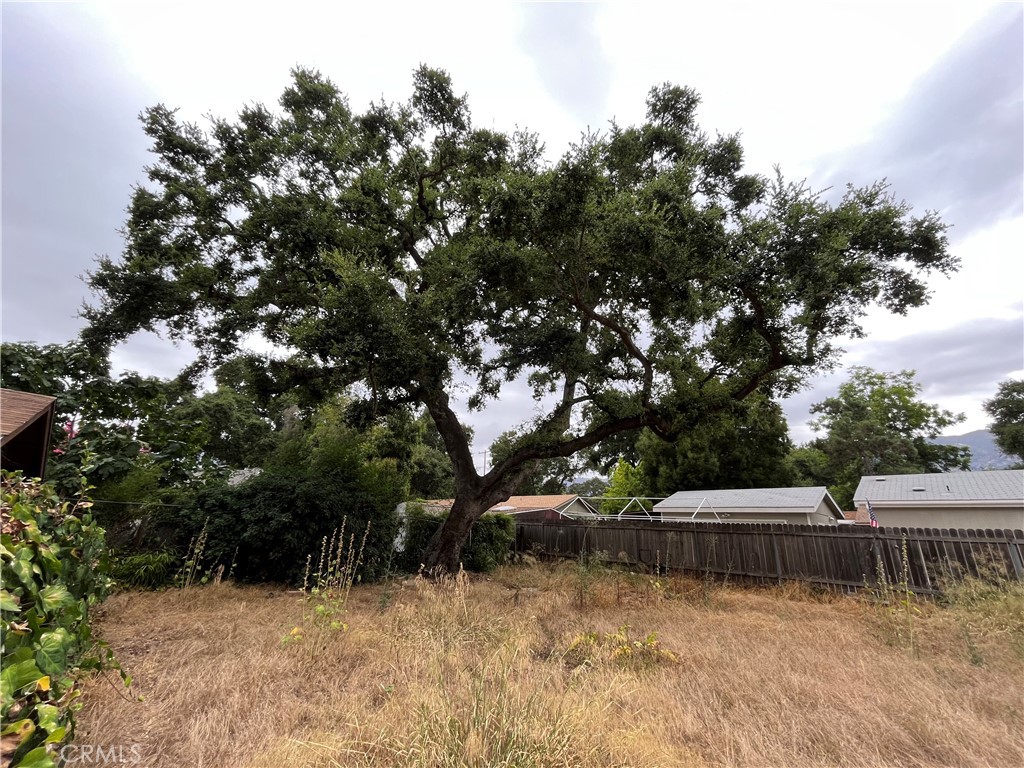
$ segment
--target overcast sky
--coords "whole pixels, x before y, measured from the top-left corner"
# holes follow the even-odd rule
[[[845,362],[885,370],[916,369],[927,400],[968,415],[958,433],[987,426],[981,404],[1004,378],[1024,376],[1024,52],[1024,9],[1020,2],[998,4],[881,2],[830,3],[530,3],[417,4],[3,3],[2,11],[2,340],[63,343],[78,332],[77,309],[88,296],[80,277],[97,255],[121,252],[120,226],[132,184],[141,181],[148,148],[136,116],[158,101],[180,109],[186,119],[232,114],[248,102],[275,103],[295,65],[319,68],[345,91],[357,110],[375,99],[406,100],[413,70],[420,62],[449,70],[458,90],[468,92],[475,123],[507,130],[517,125],[539,132],[553,158],[583,131],[642,120],[646,91],[664,81],[694,86],[702,95],[701,121],[707,131],[742,132],[749,170],[770,174],[774,165],[818,188],[884,179],[917,210],[935,209],[952,225],[951,244],[964,263],[955,277],[934,279],[932,304],[900,318],[874,311],[867,320],[868,338],[847,344]],[[190,354],[156,337],[140,337],[115,352],[114,367],[165,376],[174,375]],[[498,404],[472,417],[481,451],[498,433],[529,417],[533,408],[525,389],[512,385]],[[832,393],[844,377],[840,371],[785,403],[795,441],[809,439],[807,407]]]

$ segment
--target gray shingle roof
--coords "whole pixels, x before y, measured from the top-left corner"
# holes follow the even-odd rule
[[[826,487],[815,487],[707,490],[678,492],[655,505],[654,509],[694,509],[703,503],[706,508],[709,504],[717,510],[733,508],[766,508],[804,510],[816,508],[826,494]]]
[[[898,475],[863,476],[854,495],[854,502],[875,501],[955,501],[976,500],[983,501],[1006,500],[1024,500],[1024,470],[989,471]]]

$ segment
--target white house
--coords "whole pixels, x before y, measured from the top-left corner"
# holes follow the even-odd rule
[[[1024,470],[994,470],[988,471],[897,475],[863,476],[853,497],[859,518],[866,516],[868,500],[880,525],[893,527],[955,529],[1005,529],[1024,530]]]
[[[807,525],[836,525],[843,517],[843,513],[825,487],[704,490],[679,492],[654,505],[654,513],[665,519],[684,519],[707,522],[763,523],[781,523]]]

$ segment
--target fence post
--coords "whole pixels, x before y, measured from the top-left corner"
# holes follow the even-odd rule
[[[921,570],[924,580],[924,585],[929,591],[932,590],[932,585],[928,568],[919,539],[915,538],[913,541],[913,549],[917,557],[920,564]]]
[[[775,525],[772,523],[771,530],[771,539],[775,561],[776,569],[777,581],[780,586],[783,582],[781,556],[775,530]]]
[[[889,580],[889,574],[884,561],[881,543],[879,537],[879,528],[875,527],[873,529],[873,538],[872,549],[875,561],[875,575],[876,581],[881,578],[888,582]],[[876,583],[879,588],[883,587],[883,583]]]

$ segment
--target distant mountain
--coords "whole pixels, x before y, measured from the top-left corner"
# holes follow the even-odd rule
[[[972,456],[971,465],[971,470],[1006,469],[1016,465],[1015,459],[1002,453],[996,445],[992,434],[987,430],[976,430],[963,435],[953,436],[941,436],[936,438],[931,442],[946,445],[964,445],[970,447]]]

